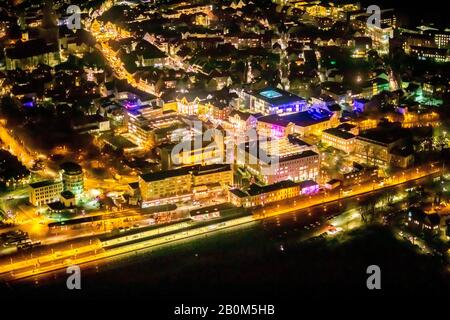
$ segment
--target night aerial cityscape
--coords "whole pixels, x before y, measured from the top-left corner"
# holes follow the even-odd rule
[[[0,5],[0,290],[1,300],[143,300],[178,320],[233,316],[284,319],[279,301],[327,299],[346,295],[392,299],[398,296],[450,298],[450,22],[442,1],[430,0],[418,7],[405,1],[371,0],[1,0]]]

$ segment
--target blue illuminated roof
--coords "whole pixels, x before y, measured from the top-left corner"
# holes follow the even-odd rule
[[[269,99],[271,99],[278,98],[283,96],[282,94],[274,90],[268,90],[258,93],[261,95]]]
[[[332,114],[325,110],[311,110],[301,112],[295,113],[283,116],[276,114],[269,115],[259,118],[258,117],[258,122],[262,122],[280,126],[285,127],[292,123],[298,126],[305,127],[329,120]]]
[[[304,103],[305,99],[298,96],[289,92],[277,88],[271,87],[267,87],[263,89],[252,93],[256,97],[265,101],[273,106],[277,106],[282,107],[282,106],[289,107],[289,105],[299,105]]]

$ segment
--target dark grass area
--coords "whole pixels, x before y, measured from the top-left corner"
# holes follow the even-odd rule
[[[81,291],[75,292],[66,290],[64,274],[50,284],[19,284],[9,288],[9,297],[23,297],[46,300],[50,295],[54,299],[143,299],[154,302],[162,301],[209,302],[228,300],[248,301],[266,299],[273,301],[289,301],[305,298],[316,301],[325,298],[349,299],[365,297],[391,298],[396,297],[436,297],[441,299],[449,296],[449,277],[439,259],[418,254],[411,244],[397,241],[388,229],[381,227],[371,227],[354,231],[336,240],[317,239],[299,243],[292,239],[285,243],[285,251],[280,251],[280,243],[269,239],[264,231],[258,227],[242,231],[217,235],[168,248],[136,258],[131,261],[123,260],[101,268],[97,274],[94,270],[88,270],[83,274]],[[382,290],[377,292],[366,290],[366,267],[373,264],[379,265],[382,273]]]

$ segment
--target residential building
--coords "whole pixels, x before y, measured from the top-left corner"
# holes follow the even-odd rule
[[[237,110],[233,110],[229,115],[228,120],[235,130],[243,132],[245,132],[250,129],[256,129],[257,123],[257,117],[262,115],[260,114],[256,114],[248,113]]]
[[[335,178],[341,181],[343,187],[361,184],[361,183],[377,181],[378,177],[378,168],[374,166],[368,166],[357,163],[353,163],[352,167],[343,168]]]
[[[368,99],[372,99],[372,97],[384,91],[389,91],[390,89],[389,81],[386,80],[382,78],[374,78],[362,84],[361,87],[362,90],[361,95],[362,97]]]
[[[423,210],[416,208],[410,208],[408,211],[405,224],[408,228],[414,232],[418,233],[422,233],[428,236],[434,236],[439,234],[441,221],[440,217],[437,213],[431,214],[426,214]]]

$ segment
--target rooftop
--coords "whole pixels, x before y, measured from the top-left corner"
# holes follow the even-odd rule
[[[348,140],[356,137],[352,134],[346,131],[336,128],[331,128],[323,131],[323,133],[324,133],[341,138],[341,139]]]
[[[352,129],[356,128],[356,126],[352,124],[348,123],[343,123],[341,124],[337,127],[337,128],[341,130],[348,131],[352,130]]]
[[[82,169],[81,166],[73,162],[66,162],[60,165],[60,169],[69,174],[78,174],[82,173]]]
[[[240,189],[231,189],[230,192],[236,196],[240,198],[244,198],[248,196],[248,194]]]
[[[309,109],[309,110],[282,116],[275,114],[262,117],[258,119],[259,122],[263,122],[285,127],[291,123],[301,127],[306,127],[322,122],[327,121],[332,117],[332,113],[322,109]]]
[[[299,184],[302,189],[305,188],[313,187],[314,186],[318,186],[318,183],[314,182],[316,181],[310,180],[306,180],[299,183]]]
[[[60,183],[61,182],[57,182],[50,180],[44,180],[46,181],[42,181],[30,184],[29,186],[34,189],[35,189],[39,188],[56,184]]]
[[[205,166],[197,165],[183,167],[178,169],[162,171],[151,173],[144,174],[140,176],[145,182],[149,182],[161,180],[169,178],[187,175],[193,174],[191,175],[199,176],[213,173],[229,171],[231,169],[229,164],[213,164]]]
[[[289,92],[276,88],[269,87],[250,93],[253,95],[273,105],[279,105],[297,102],[299,103],[305,101],[305,99]]]
[[[66,190],[66,191],[61,192],[61,196],[66,199],[71,199],[75,198],[75,195],[70,191]]]
[[[277,183],[265,186],[261,186],[254,184],[251,185],[247,192],[250,196],[254,196],[262,194],[279,190],[294,187],[299,186],[299,183],[296,183],[290,180],[286,180]]]
[[[177,169],[155,172],[143,174],[140,177],[146,182],[152,182],[180,176],[188,175],[194,170],[196,166],[188,166],[190,167],[185,167]]]
[[[194,171],[193,174],[194,176],[198,176],[215,173],[222,172],[230,171],[231,169],[230,165],[228,164],[211,164],[213,165],[202,166],[198,167],[198,170]]]
[[[5,53],[8,58],[15,59],[24,59],[30,57],[58,51],[58,44],[52,44],[48,45],[43,39],[35,39],[23,42],[19,41],[14,47],[6,48]]]
[[[311,150],[307,150],[300,153],[291,155],[284,157],[282,157],[278,160],[281,162],[289,161],[297,159],[306,158],[308,157],[319,156],[319,154]]]
[[[399,128],[395,130],[380,128],[371,129],[360,133],[357,139],[362,140],[368,140],[375,143],[384,144],[388,145],[396,142],[400,140],[405,137],[404,131]]]

